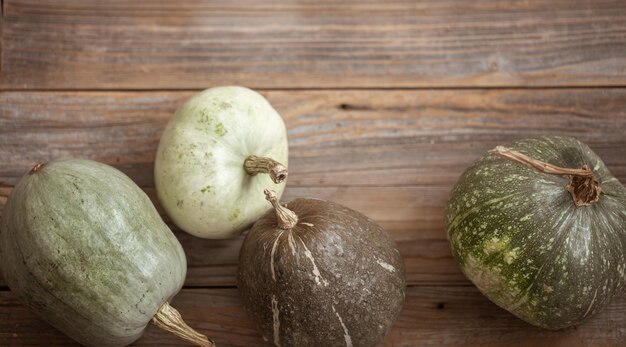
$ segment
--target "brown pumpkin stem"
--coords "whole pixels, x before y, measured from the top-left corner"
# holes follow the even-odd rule
[[[43,162],[45,163],[41,163],[37,164],[29,171],[29,175],[31,175],[36,173],[42,170],[47,163]]]
[[[186,324],[179,312],[166,301],[159,309],[152,319],[152,323],[158,327],[171,333],[185,340],[198,346],[207,347],[216,347],[215,343],[204,335],[197,332]]]
[[[259,173],[268,173],[274,183],[278,184],[282,182],[286,179],[288,175],[288,171],[286,167],[280,163],[270,158],[264,157],[258,157],[254,155],[250,155],[244,162],[244,168],[248,174],[253,176]]]
[[[597,179],[592,171],[585,165],[580,169],[565,168],[553,165],[530,157],[524,154],[507,148],[502,146],[498,146],[489,152],[494,153],[511,160],[527,165],[545,173],[559,175],[569,175],[570,180],[566,188],[571,194],[576,206],[587,206],[599,201],[602,190]]]
[[[298,217],[294,212],[283,206],[279,203],[275,192],[267,189],[265,189],[264,192],[266,199],[271,203],[275,210],[278,222],[278,228],[287,230],[293,228],[298,222]]]

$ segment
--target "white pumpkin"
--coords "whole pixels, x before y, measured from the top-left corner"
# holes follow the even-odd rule
[[[229,86],[208,89],[190,98],[173,116],[162,135],[155,160],[155,181],[159,200],[169,216],[178,227],[193,235],[204,238],[216,239],[232,237],[246,229],[270,208],[261,193],[266,189],[275,189],[279,197],[282,193],[287,173],[288,150],[286,129],[282,119],[265,98],[256,92],[243,87]]]

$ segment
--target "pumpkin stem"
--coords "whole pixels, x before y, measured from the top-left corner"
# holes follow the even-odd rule
[[[264,192],[266,199],[271,203],[275,210],[278,222],[278,228],[287,230],[293,228],[298,222],[298,218],[296,214],[292,211],[281,205],[278,201],[275,192],[267,189],[265,189]]]
[[[591,170],[585,165],[580,169],[575,169],[559,167],[530,157],[524,154],[501,146],[498,146],[489,152],[494,153],[517,162],[534,168],[545,173],[559,175],[569,175],[570,180],[568,184],[565,188],[571,194],[576,206],[587,206],[599,201],[602,190],[597,179]]]
[[[42,170],[47,163],[43,162],[45,163],[39,163],[37,164],[30,170],[29,175],[31,175],[36,173]]]
[[[274,183],[278,184],[282,182],[287,178],[288,174],[287,168],[280,163],[270,158],[264,157],[258,157],[254,155],[250,155],[244,162],[244,168],[248,174],[253,176],[259,173],[268,173]]]
[[[167,302],[165,302],[159,309],[152,319],[153,324],[162,329],[172,333],[181,338],[198,346],[207,347],[216,347],[215,343],[204,335],[197,332],[186,324],[178,311]]]

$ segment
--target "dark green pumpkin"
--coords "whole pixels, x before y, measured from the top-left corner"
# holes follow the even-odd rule
[[[626,286],[626,189],[609,171],[601,160],[589,147],[573,138],[557,137],[542,137],[515,142],[505,147],[537,160],[565,168],[579,169],[587,165],[596,178],[601,189],[598,201],[578,206],[567,188],[571,180],[568,175],[550,174],[492,152],[475,162],[462,176],[453,191],[448,203],[445,222],[453,254],[465,274],[490,300],[531,324],[550,329],[558,329],[577,324],[605,307],[614,296],[622,294]]]
[[[88,160],[65,159],[52,161],[45,165],[38,165],[20,180],[11,193],[3,212],[0,228],[0,259],[5,280],[15,295],[46,321],[80,343],[89,346],[125,346],[139,338],[150,321],[162,328],[202,346],[213,346],[206,338],[187,327],[178,314],[167,302],[182,288],[186,272],[186,260],[182,247],[159,215],[146,194],[121,172],[109,166]]]

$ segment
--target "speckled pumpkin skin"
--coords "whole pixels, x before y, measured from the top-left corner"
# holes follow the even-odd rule
[[[255,322],[265,338],[278,346],[318,347],[323,346],[330,347],[337,346],[358,347],[375,346],[385,335],[397,317],[403,305],[406,282],[403,262],[394,242],[384,230],[364,215],[335,203],[314,199],[296,199],[285,205],[299,216],[299,223],[290,230],[279,229],[274,211],[270,211],[257,221],[247,235],[242,246],[239,259],[238,286],[243,303],[249,317]]]
[[[605,307],[614,296],[622,294],[626,287],[626,189],[609,171],[601,160],[589,147],[573,138],[555,137],[544,137],[519,141],[506,146],[536,159],[566,168],[581,168],[586,163],[597,177],[603,192],[598,202],[589,206],[576,207],[571,195],[565,188],[569,180],[567,176],[551,175],[494,154],[488,154],[474,163],[462,176],[451,194],[446,213],[446,227],[453,254],[465,274],[490,300],[531,324],[550,329],[558,329],[577,324]]]
[[[287,134],[283,120],[262,95],[246,88],[233,86],[208,89],[190,98],[175,114],[162,134],[155,161],[155,181],[159,200],[169,216],[177,226],[189,233],[202,238],[219,239],[235,236],[247,228],[270,208],[261,194],[265,188],[273,189],[280,198],[286,183],[275,184],[267,174],[249,175],[242,167],[247,156],[268,157],[288,166]]]
[[[146,194],[121,172],[109,166],[91,161],[68,159],[49,162],[41,171],[23,177],[11,193],[3,212],[0,230],[0,258],[5,281],[14,293],[35,312],[46,321],[83,345],[92,346],[125,346],[139,338],[157,310],[181,289],[186,273],[186,260],[182,247],[159,215]]]

